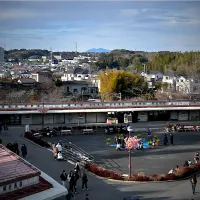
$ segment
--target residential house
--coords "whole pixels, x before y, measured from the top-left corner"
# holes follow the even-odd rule
[[[61,87],[63,92],[64,93],[68,95],[72,95],[76,96],[79,95],[83,95],[92,97],[96,97],[98,94],[98,87],[97,87],[93,84],[89,82],[85,81],[64,81]]]
[[[38,83],[35,79],[29,78],[20,78],[20,80],[19,78],[17,82],[21,85],[25,87],[35,87],[39,84]]]
[[[73,80],[78,81],[85,80],[90,79],[88,78],[92,75],[89,72],[89,70],[78,67],[73,70],[69,70],[65,71],[61,77],[61,80],[64,81],[75,81]]]
[[[177,77],[176,82],[176,91],[177,91],[190,94],[200,94],[200,82],[199,78],[192,77],[180,76],[181,77]]]
[[[161,82],[163,78],[163,74],[160,72],[154,71],[150,71],[150,73],[146,74],[140,74],[143,75],[145,80],[147,81],[149,89],[150,88],[155,88],[155,83],[157,82]]]
[[[50,70],[46,69],[36,69],[32,71],[30,77],[31,78],[36,80],[37,82],[42,83],[52,83],[52,72]]]
[[[176,76],[173,74],[169,74],[171,73],[167,74],[164,74],[162,79],[162,83],[167,84],[168,85],[167,89],[175,91],[176,89],[176,82],[177,76]]]

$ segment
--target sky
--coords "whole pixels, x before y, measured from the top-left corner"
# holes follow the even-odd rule
[[[125,49],[143,51],[195,51],[200,50],[200,1],[107,1],[41,1],[32,1],[0,1],[0,46],[5,47],[6,50],[11,49],[19,49],[23,48],[30,49],[46,49],[56,51],[75,51],[77,42],[77,50],[83,52],[93,48],[103,48],[111,50],[116,49]]]

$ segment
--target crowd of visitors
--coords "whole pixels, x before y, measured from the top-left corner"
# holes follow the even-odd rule
[[[62,180],[62,185],[68,189],[68,194],[66,195],[66,199],[69,200],[75,198],[74,194],[77,194],[77,187],[79,179],[81,179],[81,186],[82,190],[88,190],[88,184],[87,186],[88,180],[87,175],[84,170],[81,173],[81,169],[78,162],[76,164],[73,171],[70,171],[68,175],[64,169],[62,173],[60,176],[61,182]],[[86,194],[85,200],[89,200],[89,196],[90,195]]]
[[[12,144],[13,143],[8,143],[6,146],[6,148],[15,153],[18,155],[20,154],[19,147],[18,143],[16,141]],[[27,154],[27,148],[25,144],[24,143],[21,147],[21,154],[23,158],[25,158]]]

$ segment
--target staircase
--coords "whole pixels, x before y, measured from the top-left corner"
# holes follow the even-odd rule
[[[90,154],[85,151],[76,145],[70,142],[69,143],[65,143],[61,146],[63,146],[62,151],[62,155],[64,160],[66,160],[71,163],[73,164],[77,162],[83,162],[87,161],[92,162],[94,161],[94,157]]]

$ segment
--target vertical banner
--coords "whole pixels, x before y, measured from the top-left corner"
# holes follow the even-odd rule
[[[25,132],[30,132],[29,125],[25,125]]]

